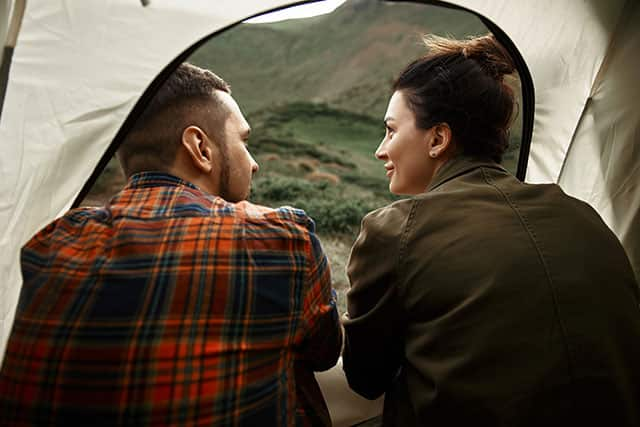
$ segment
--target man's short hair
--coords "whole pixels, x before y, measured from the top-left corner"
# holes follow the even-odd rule
[[[229,84],[212,72],[187,63],[182,63],[160,88],[124,140],[118,151],[118,158],[126,175],[148,170],[166,171],[173,163],[184,129],[191,125],[199,126],[209,135],[219,138],[223,133],[224,122],[229,113],[219,100],[216,91],[231,93]]]

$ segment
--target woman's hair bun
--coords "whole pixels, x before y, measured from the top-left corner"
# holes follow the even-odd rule
[[[499,163],[509,143],[508,131],[514,107],[514,92],[505,81],[504,76],[513,73],[515,69],[512,60],[507,52],[491,34],[471,39],[461,40],[449,39],[436,36],[428,36],[423,39],[429,50],[426,55],[413,61],[405,67],[393,84],[393,91],[402,91],[407,104],[414,113],[417,127],[421,129],[428,129],[438,123],[447,123],[450,127],[454,138],[465,155],[490,158]]]
[[[495,38],[492,34],[486,34],[488,35],[462,40],[451,39],[434,35],[427,35],[423,37],[423,41],[428,50],[427,57],[433,57],[443,55],[460,54],[469,59],[475,60],[488,74],[497,80],[501,81],[504,75],[512,74],[516,69],[511,58],[507,51]]]

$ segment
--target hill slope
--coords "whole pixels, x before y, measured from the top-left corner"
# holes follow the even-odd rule
[[[378,118],[383,114],[389,92],[389,83],[404,65],[424,52],[419,36],[426,33],[448,34],[458,37],[486,33],[486,27],[475,17],[467,13],[439,7],[415,4],[390,4],[367,0],[350,0],[331,14],[305,19],[269,24],[241,24],[214,38],[193,55],[190,60],[219,74],[232,85],[234,96],[248,113],[285,102],[300,101],[323,102],[345,110],[369,115]]]

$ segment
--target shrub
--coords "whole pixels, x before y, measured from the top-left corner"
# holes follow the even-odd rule
[[[345,233],[353,231],[360,223],[362,217],[375,208],[362,199],[346,198],[342,198],[335,200],[316,198],[305,198],[294,201],[294,206],[304,210],[315,220],[318,231],[324,233]]]
[[[299,158],[303,156],[325,163],[334,163],[349,168],[354,169],[358,167],[352,162],[343,158],[344,153],[337,155],[325,148],[323,149],[320,145],[316,145],[299,141],[289,138],[278,138],[267,135],[266,136],[256,137],[251,146],[251,150],[255,155],[270,154],[277,154],[285,158]]]
[[[319,171],[315,171],[306,175],[306,179],[310,181],[325,181],[330,184],[336,185],[340,182],[340,178],[336,175],[328,172]]]
[[[250,198],[251,202],[272,206],[288,205],[305,210],[307,214],[315,220],[318,231],[324,233],[346,233],[354,231],[359,225],[362,217],[372,210],[384,204],[380,199],[350,194],[346,187],[340,184],[336,185],[323,180],[311,182],[303,179],[273,175],[269,175],[255,180]]]
[[[268,176],[256,179],[252,188],[251,199],[259,203],[282,202],[289,203],[306,194],[312,194],[318,190],[317,185],[304,180],[286,177],[274,176]]]
[[[303,159],[296,162],[298,169],[305,172],[314,172],[316,169],[316,164],[317,162],[312,161],[308,159]]]

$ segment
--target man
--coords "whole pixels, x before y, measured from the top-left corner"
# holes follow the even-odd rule
[[[48,226],[27,243],[22,252],[23,289],[0,377],[0,424],[15,425],[51,424],[70,425],[328,425],[331,421],[312,371],[332,368],[339,355],[342,337],[327,261],[314,231],[314,223],[304,212],[290,208],[270,209],[246,202],[253,173],[259,168],[247,149],[250,128],[230,93],[229,86],[213,73],[184,63],[164,84],[119,149],[118,158],[129,180],[127,186],[102,209],[75,209]]]

